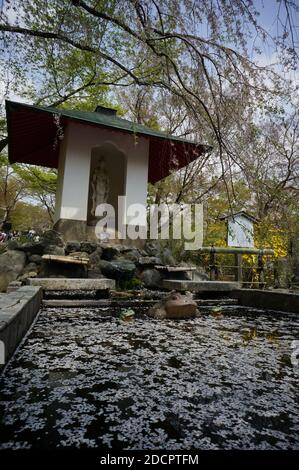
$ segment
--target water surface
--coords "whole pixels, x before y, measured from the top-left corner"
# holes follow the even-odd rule
[[[45,309],[9,365],[0,383],[0,448],[97,447],[123,449],[299,449],[298,385],[299,381],[299,369],[291,365],[291,341],[299,338],[299,324],[295,314],[280,314],[226,306],[216,311],[202,307],[202,315],[196,319],[181,321],[167,320],[159,321],[139,315],[132,321],[125,322],[118,319],[117,312],[107,309]]]

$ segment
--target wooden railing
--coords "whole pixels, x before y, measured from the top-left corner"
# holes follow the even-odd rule
[[[243,284],[257,284],[261,288],[265,286],[265,269],[264,256],[274,256],[274,251],[270,249],[241,248],[235,247],[219,247],[210,246],[206,247],[202,247],[198,250],[203,253],[209,253],[209,264],[210,280],[219,280],[220,276],[220,267],[217,263],[216,258],[217,254],[235,254],[235,265],[221,265],[221,269],[229,268],[234,270],[235,276],[235,280]],[[245,281],[243,278],[243,270],[245,269],[256,270],[258,280]],[[257,255],[257,264],[245,267],[243,265],[243,255]],[[273,278],[275,278],[275,271],[274,267],[275,265],[273,262]]]

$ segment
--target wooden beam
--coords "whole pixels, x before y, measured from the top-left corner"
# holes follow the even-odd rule
[[[56,255],[47,254],[42,256],[42,259],[49,262],[57,262],[69,264],[74,264],[87,265],[90,261],[86,258],[78,258],[70,256],[66,256]]]

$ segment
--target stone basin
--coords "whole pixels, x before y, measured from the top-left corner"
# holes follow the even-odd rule
[[[106,309],[52,308],[42,309],[34,326],[6,369],[0,384],[1,434],[0,449],[27,449],[31,452],[45,450],[60,451],[78,449],[109,453],[131,450],[183,452],[209,450],[269,450],[299,450],[298,382],[299,378],[298,366],[293,366],[290,358],[292,341],[299,336],[298,318],[296,314],[280,313],[237,306],[222,305],[222,316],[213,316],[213,307],[200,306],[201,315],[182,321],[172,320],[158,321],[136,310],[136,318],[129,322],[119,320],[120,307]]]

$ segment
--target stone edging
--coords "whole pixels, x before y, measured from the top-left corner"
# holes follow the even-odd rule
[[[0,299],[0,343],[1,347],[5,354],[5,361],[1,360],[0,363],[0,371],[4,366],[3,362],[7,363],[7,362],[14,352],[20,342],[25,335],[34,319],[39,311],[42,299],[42,289],[38,286],[24,286],[13,292],[6,294],[1,294]]]
[[[269,309],[279,311],[290,312],[295,313],[299,313],[299,294],[294,293],[270,290],[250,289],[238,289],[231,292],[232,297],[237,298],[240,305],[258,308]]]

